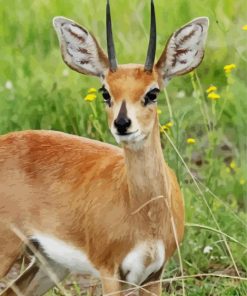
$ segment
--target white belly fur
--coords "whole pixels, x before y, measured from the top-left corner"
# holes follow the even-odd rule
[[[136,284],[142,283],[152,272],[156,272],[163,266],[165,258],[165,250],[162,240],[149,242],[147,241],[140,242],[134,249],[130,251],[124,259],[121,265],[121,268],[124,274],[127,274],[126,281]],[[65,242],[49,235],[37,233],[32,238],[38,241],[46,255],[50,258],[73,272],[84,274],[88,274],[89,273],[96,277],[99,277],[99,272],[90,261],[84,252]],[[145,259],[148,255],[152,258],[152,262],[147,266],[145,266]]]
[[[38,241],[46,255],[50,258],[73,272],[84,274],[91,274],[95,276],[95,277],[99,277],[99,273],[97,269],[93,265],[87,257],[86,253],[63,241],[51,236],[38,233],[32,237],[32,238]]]

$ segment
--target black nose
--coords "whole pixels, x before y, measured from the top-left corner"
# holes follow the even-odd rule
[[[126,132],[128,128],[131,124],[131,120],[129,118],[125,117],[119,117],[121,118],[117,118],[114,122],[114,125],[116,128],[119,134],[123,135],[127,133]]]

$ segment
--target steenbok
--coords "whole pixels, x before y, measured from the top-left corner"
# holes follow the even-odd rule
[[[205,16],[195,19],[173,33],[158,61],[154,64],[156,47],[156,26],[154,4],[151,0],[151,19],[150,38],[145,65],[134,64],[118,65],[115,54],[111,22],[109,1],[107,1],[107,43],[108,55],[106,55],[94,36],[86,29],[72,21],[63,17],[55,17],[53,23],[59,39],[63,60],[71,68],[82,74],[98,76],[103,86],[100,90],[104,100],[110,130],[121,148],[93,140],[54,131],[27,131],[11,133],[0,137],[0,278],[6,275],[16,259],[22,252],[23,240],[18,233],[37,246],[59,279],[63,279],[69,271],[92,274],[102,280],[103,295],[110,294],[123,295],[123,282],[128,282],[132,287],[140,286],[139,291],[140,295],[161,294],[160,279],[166,262],[172,255],[183,238],[184,228],[184,206],[179,186],[175,175],[164,160],[161,146],[157,113],[157,98],[160,91],[172,77],[190,72],[200,64],[204,55],[204,48],[208,27],[208,20]],[[15,282],[15,287],[25,295],[42,295],[55,284],[38,264]],[[2,295],[13,295],[12,288],[7,288]]]

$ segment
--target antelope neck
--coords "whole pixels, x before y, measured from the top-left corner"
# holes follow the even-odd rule
[[[124,147],[125,160],[126,166],[127,179],[130,197],[130,199],[134,201],[134,204],[140,206],[151,199],[156,197],[161,196],[167,197],[169,188],[167,170],[163,156],[160,139],[158,120],[156,120],[153,129],[152,133],[148,137],[144,145],[140,149],[136,150],[131,149],[128,147]]]

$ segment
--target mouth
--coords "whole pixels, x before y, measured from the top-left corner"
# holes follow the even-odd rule
[[[135,143],[140,141],[144,138],[142,134],[139,130],[136,130],[136,131],[123,134],[115,133],[115,137],[118,143]]]
[[[126,133],[116,133],[116,135],[120,137],[124,136],[128,136],[134,134],[138,132],[138,130],[135,130],[137,131]]]

